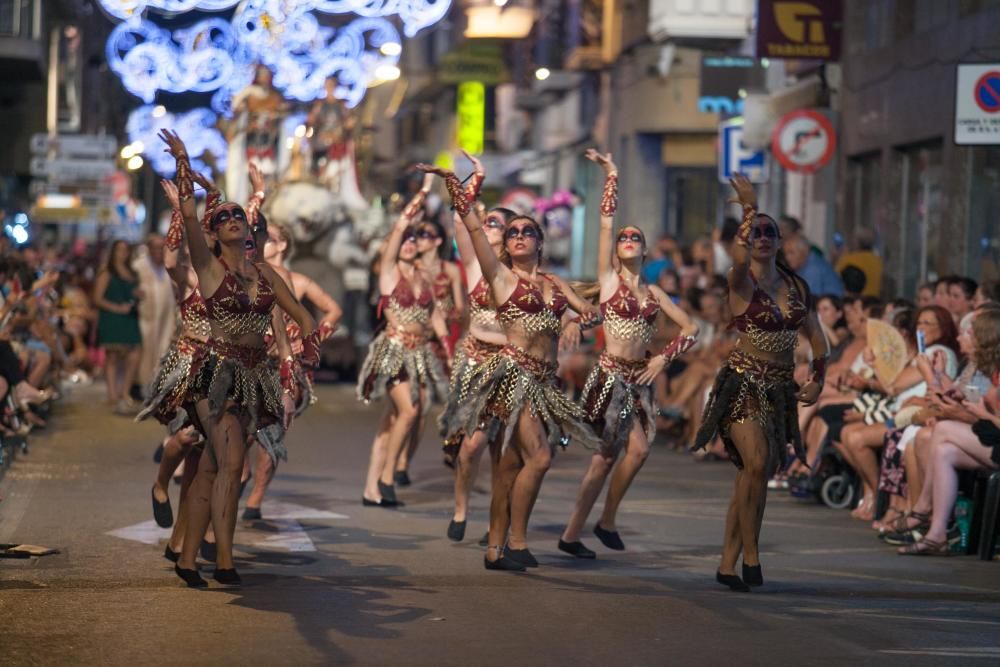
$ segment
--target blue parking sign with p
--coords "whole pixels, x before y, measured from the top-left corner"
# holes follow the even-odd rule
[[[747,148],[742,141],[744,125],[742,118],[734,118],[720,124],[719,145],[719,180],[723,183],[728,183],[734,174],[739,173],[744,174],[752,183],[762,183],[768,181],[768,158],[765,150],[752,150]]]

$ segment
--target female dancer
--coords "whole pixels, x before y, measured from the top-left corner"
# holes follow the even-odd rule
[[[799,459],[805,461],[798,424],[796,400],[810,406],[817,400],[824,381],[829,346],[811,306],[807,284],[793,272],[775,261],[781,236],[776,221],[765,215],[757,215],[755,190],[745,177],[738,175],[732,181],[744,214],[732,255],[734,263],[728,275],[733,326],[740,332],[740,339],[717,376],[695,442],[695,449],[703,448],[720,433],[729,454],[738,469],[734,492],[729,506],[722,558],[716,580],[736,591],[749,591],[748,585],[762,585],[763,581],[757,545],[766,501],[767,479],[782,464],[787,444],[791,442]],[[813,358],[809,381],[799,391],[792,377],[794,369],[793,355],[802,327],[810,340]],[[736,575],[735,566],[741,551],[743,555],[743,579]]]
[[[590,466],[581,484],[573,513],[558,543],[559,549],[579,558],[593,558],[597,555],[580,541],[580,532],[616,460],[623,449],[625,453],[612,478],[602,515],[593,532],[605,546],[614,550],[625,550],[615,524],[618,505],[649,454],[649,444],[656,433],[651,383],[672,361],[695,344],[699,328],[658,286],[642,284],[641,272],[646,250],[645,236],[637,227],[623,227],[613,242],[613,217],[616,209],[618,173],[610,154],[602,155],[590,148],[585,156],[604,168],[606,179],[601,204],[601,231],[599,239],[598,272],[601,311],[604,318],[605,349],[586,380],[581,401],[589,422],[602,437],[604,446],[592,456]],[[655,331],[657,314],[661,311],[679,325],[680,333],[657,356],[651,356],[647,351]]]
[[[441,260],[440,248],[445,239],[443,228],[436,221],[424,220],[416,225],[417,249],[419,255],[418,264],[426,276],[431,279],[435,311],[441,314],[448,329],[447,343],[435,345],[435,349],[443,364],[448,367],[447,350],[454,350],[466,306],[462,275],[457,265],[453,262]],[[423,429],[423,413],[418,418],[418,424],[411,432],[410,438],[400,453],[395,472],[395,483],[401,486],[407,486],[411,483],[408,473],[409,464],[416,452]]]
[[[464,539],[469,498],[477,473],[482,453],[486,448],[486,434],[480,429],[466,435],[464,427],[471,415],[470,408],[475,402],[473,395],[479,388],[479,376],[491,357],[500,351],[507,342],[506,334],[498,320],[495,306],[474,249],[470,233],[460,221],[455,226],[455,236],[466,279],[472,287],[469,291],[470,319],[469,330],[458,345],[451,375],[451,390],[446,408],[439,419],[439,431],[443,439],[446,458],[455,462],[455,509],[447,531],[448,538],[456,542]],[[517,215],[508,209],[498,208],[486,213],[483,224],[484,236],[497,257],[503,249],[506,225]],[[467,196],[474,200],[485,177],[481,163],[471,155],[466,154],[476,169],[467,189]]]
[[[321,341],[326,339],[335,330],[343,312],[338,303],[314,281],[306,275],[288,269],[285,264],[293,249],[293,240],[288,229],[280,224],[268,224],[262,214],[257,218],[264,223],[260,229],[263,236],[258,251],[266,262],[288,285],[298,301],[307,300],[323,314],[318,321]],[[256,479],[242,516],[243,520],[258,520],[262,518],[261,507],[264,497],[276,471],[270,457],[262,447],[256,447]],[[285,313],[283,318],[288,341],[294,355],[300,354],[302,349],[302,338],[301,331],[296,322]],[[296,392],[295,417],[300,416],[313,399],[312,388],[307,377]]]
[[[200,462],[188,506],[188,523],[181,557],[174,572],[193,588],[207,585],[196,570],[195,553],[210,520],[214,528],[218,552],[215,580],[228,585],[241,583],[233,564],[232,547],[239,487],[248,438],[251,434],[276,457],[286,455],[282,446],[284,410],[280,380],[268,364],[264,335],[272,319],[272,310],[276,303],[299,323],[305,335],[302,362],[311,366],[318,362],[318,331],[313,320],[270,267],[246,260],[246,243],[249,232],[246,212],[237,204],[228,202],[218,205],[211,213],[208,238],[215,247],[210,249],[196,215],[192,192],[191,169],[184,144],[174,132],[162,130],[160,136],[177,162],[177,182],[187,245],[204,300],[211,327],[209,342],[194,354],[187,400],[193,406],[195,423],[207,437],[207,457]]]
[[[386,326],[373,340],[359,375],[357,391],[359,399],[367,403],[387,395],[390,401],[374,439],[362,502],[364,506],[396,507],[400,504],[395,496],[394,477],[397,460],[424,406],[431,402],[443,401],[448,391],[445,370],[430,341],[431,329],[443,344],[447,339],[447,328],[440,313],[435,310],[431,286],[417,264],[416,231],[410,226],[430,188],[430,179],[425,179],[423,188],[404,209],[383,246],[379,276],[379,310],[384,313]]]
[[[589,304],[574,293],[561,278],[539,271],[544,233],[536,221],[526,216],[515,217],[507,226],[503,250],[498,260],[467,195],[454,173],[428,165],[418,165],[418,169],[444,177],[455,209],[469,231],[481,271],[498,306],[497,315],[509,342],[487,362],[478,381],[479,388],[463,411],[470,416],[464,425],[466,435],[483,429],[498,461],[493,481],[489,544],[484,564],[487,569],[518,571],[539,565],[527,547],[527,523],[556,444],[566,445],[570,437],[595,450],[601,442],[584,420],[583,411],[560,391],[555,380],[557,345],[563,330],[561,319],[568,306],[585,316],[588,327],[599,321]],[[510,538],[508,549],[504,550],[509,528]]]

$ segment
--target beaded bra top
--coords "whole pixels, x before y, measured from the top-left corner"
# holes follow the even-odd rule
[[[760,287],[755,277],[750,273],[755,288],[750,303],[744,313],[733,318],[731,327],[746,335],[754,346],[765,352],[785,352],[793,350],[797,344],[799,330],[804,322],[809,310],[793,280],[785,279],[789,286],[788,305],[788,312],[783,312],[777,302]]]
[[[398,326],[413,323],[422,324],[427,324],[434,308],[434,300],[432,291],[423,283],[422,288],[419,295],[415,294],[412,285],[402,274],[390,295],[380,297],[379,312],[387,312],[392,314]]]
[[[527,332],[534,333],[547,333],[556,337],[561,333],[561,317],[568,307],[568,300],[556,281],[547,275],[541,274],[552,283],[552,295],[550,301],[545,302],[543,294],[536,286],[520,277],[513,293],[497,310],[498,321],[506,327],[520,321]]]
[[[435,277],[432,285],[435,305],[446,317],[450,317],[453,313],[455,309],[455,305],[450,278],[443,268],[442,263],[442,270]]]
[[[655,323],[661,305],[648,287],[642,304],[624,282],[619,281],[619,286],[615,293],[607,300],[602,302],[600,306],[604,321],[603,325],[606,332],[616,338],[627,341],[641,341],[648,344],[652,340],[656,330]]]
[[[248,292],[228,266],[223,262],[225,277],[213,295],[204,299],[208,319],[216,323],[228,334],[235,337],[251,334],[265,335],[271,323],[271,314],[275,301],[275,294],[269,281],[265,279],[258,267],[257,292],[255,298],[251,299]]]
[[[470,319],[477,324],[487,327],[495,327],[499,326],[496,309],[495,310],[491,301],[489,287],[485,279],[482,276],[469,294],[470,306]]]
[[[208,311],[199,289],[194,289],[188,296],[179,302],[179,312],[185,333],[201,338],[208,338],[211,334]]]

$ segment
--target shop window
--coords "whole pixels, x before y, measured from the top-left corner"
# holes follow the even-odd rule
[[[667,172],[667,229],[681,238],[686,243],[690,243],[700,236],[712,233],[719,215],[720,189],[717,171],[711,168],[669,168]]]

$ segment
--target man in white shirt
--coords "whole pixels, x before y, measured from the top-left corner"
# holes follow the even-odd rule
[[[176,324],[176,302],[173,286],[164,264],[165,244],[163,237],[158,234],[150,234],[146,243],[146,252],[135,260],[134,268],[139,278],[139,284],[144,296],[138,303],[139,323],[142,336],[142,354],[137,379],[145,391],[155,375],[160,359],[166,352],[175,332]]]

